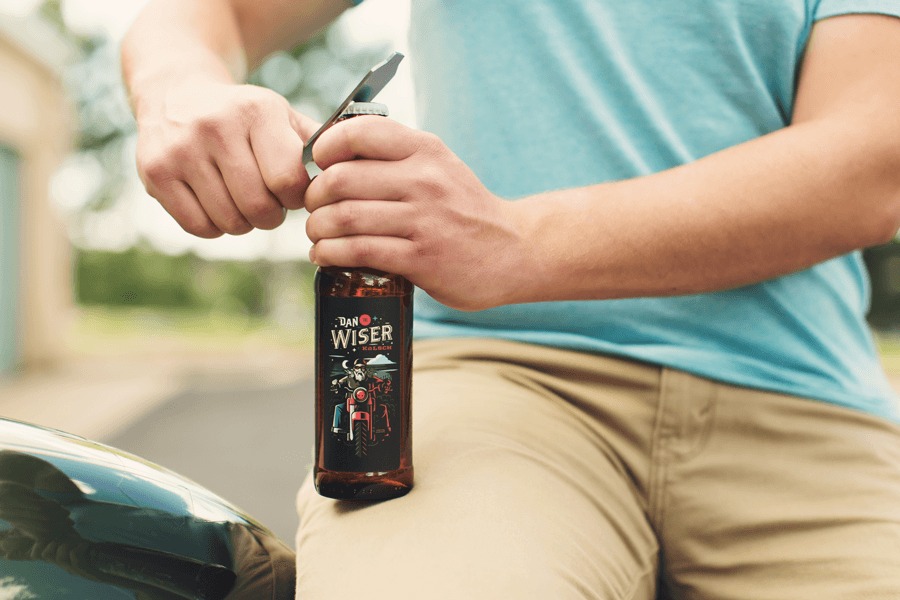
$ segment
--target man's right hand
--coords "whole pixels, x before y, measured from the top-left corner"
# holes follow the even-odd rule
[[[206,80],[184,83],[170,89],[153,110],[138,112],[138,139],[137,156],[138,172],[147,190],[187,232],[203,238],[214,238],[226,233],[237,235],[247,233],[253,228],[272,229],[284,222],[286,210],[302,208],[309,179],[301,159],[304,141],[318,128],[314,121],[294,111],[286,99],[271,90],[251,85],[239,85]]]

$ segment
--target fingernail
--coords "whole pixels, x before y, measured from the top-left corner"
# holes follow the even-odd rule
[[[315,259],[315,246],[313,245],[310,249],[308,254],[309,260],[312,264],[316,264]]]

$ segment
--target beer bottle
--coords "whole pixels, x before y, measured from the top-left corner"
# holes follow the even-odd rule
[[[315,487],[322,496],[340,499],[388,499],[407,494],[413,483],[411,424],[411,382],[412,284],[401,276],[364,268],[327,267],[318,269],[315,278],[316,314],[316,434]],[[354,102],[342,113],[341,120],[364,114],[387,115],[387,106],[370,102]]]

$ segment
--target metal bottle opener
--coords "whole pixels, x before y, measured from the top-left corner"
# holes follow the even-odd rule
[[[337,122],[343,113],[352,102],[369,102],[380,92],[395,75],[399,64],[405,56],[398,52],[394,52],[388,59],[373,67],[361,80],[353,90],[344,100],[335,111],[309,139],[304,147],[302,155],[302,163],[311,178],[320,172],[313,161],[312,149],[314,144],[321,134]]]

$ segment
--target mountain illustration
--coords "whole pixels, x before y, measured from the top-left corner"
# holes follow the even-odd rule
[[[377,354],[376,356],[366,361],[367,366],[385,366],[396,365],[396,363],[392,361],[382,354]]]

